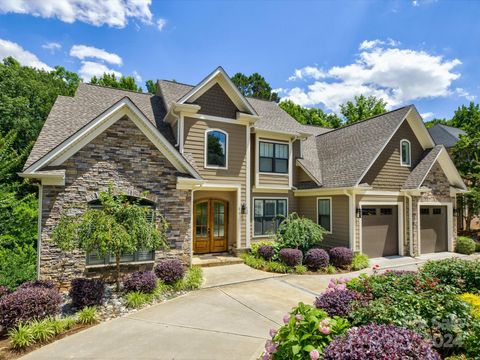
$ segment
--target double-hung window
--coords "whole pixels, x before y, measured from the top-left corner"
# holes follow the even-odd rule
[[[287,174],[288,172],[289,149],[289,145],[284,143],[276,143],[260,141],[259,144],[259,171],[261,172],[274,173]]]
[[[317,212],[318,216],[317,223],[322,227],[328,232],[331,233],[332,231],[332,219],[331,198],[318,198],[317,201]]]
[[[120,263],[142,262],[149,261],[153,261],[155,254],[154,250],[150,249],[146,249],[131,253],[121,254]],[[115,264],[116,259],[114,254],[108,254],[105,256],[100,255],[97,253],[93,252],[91,253],[87,253],[86,258],[86,265],[104,265]],[[145,200],[140,200],[139,205],[150,209],[146,212],[147,220],[151,222],[155,222],[155,205]],[[101,202],[97,200],[91,202],[88,204],[89,208],[102,209]],[[129,200],[131,201],[135,201],[135,197]]]
[[[254,235],[256,236],[269,235],[275,233],[280,224],[287,215],[287,199],[254,199]]]

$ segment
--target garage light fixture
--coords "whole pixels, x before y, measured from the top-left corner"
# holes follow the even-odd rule
[[[454,207],[453,210],[453,216],[456,217],[458,216],[458,209]]]
[[[362,210],[361,208],[357,208],[356,211],[356,218],[362,218]]]

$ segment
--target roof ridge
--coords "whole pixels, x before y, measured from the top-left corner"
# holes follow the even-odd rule
[[[336,131],[345,129],[371,120],[377,119],[376,118],[384,116],[409,107],[411,107],[414,105],[407,105],[402,107],[374,116],[357,122],[356,122],[345,126],[333,129],[330,131],[323,134],[316,135],[318,136],[322,136],[328,134],[326,133],[330,134]]]
[[[172,80],[162,79],[157,80],[159,81],[163,81],[171,83],[176,84],[187,86],[194,88],[196,86],[194,85],[193,85],[185,83]]]
[[[121,88],[117,88],[109,86],[106,86],[97,84],[85,83],[81,82],[78,86],[83,85],[92,86],[102,88],[116,90],[120,91],[133,93],[142,95],[146,95],[151,97],[157,95],[146,92],[142,92],[131,90]]]

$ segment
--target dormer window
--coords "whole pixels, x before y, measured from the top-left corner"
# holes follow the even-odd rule
[[[401,157],[401,165],[403,166],[407,166],[407,167],[411,166],[411,145],[409,141],[405,139],[404,139],[400,141]]]
[[[228,155],[228,134],[221,130],[215,129],[211,129],[206,131],[205,142],[205,168],[216,168],[227,169],[228,165],[227,161]]]

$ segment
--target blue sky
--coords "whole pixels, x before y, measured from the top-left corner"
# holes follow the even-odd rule
[[[230,74],[260,72],[281,95],[305,106],[314,106],[330,111],[338,111],[338,105],[353,96],[363,93],[384,97],[392,109],[413,102],[425,117],[449,117],[459,105],[478,100],[480,67],[480,28],[477,24],[480,2],[472,1],[316,1],[212,1],[88,0],[45,0],[34,2],[23,0],[2,0],[0,4],[0,58],[14,54],[23,64],[40,67],[63,66],[82,75],[87,81],[91,75],[108,69],[124,75],[135,75],[142,86],[147,79],[170,79],[195,84],[220,64]]]

